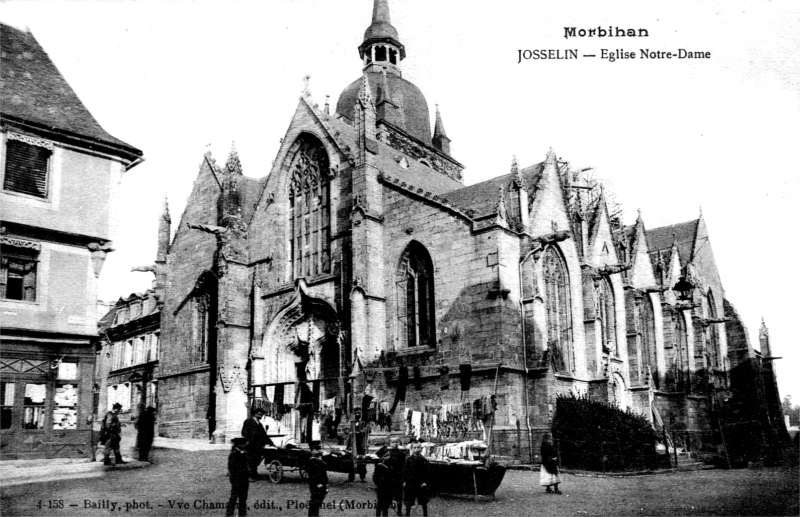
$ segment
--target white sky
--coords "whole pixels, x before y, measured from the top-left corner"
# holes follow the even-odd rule
[[[523,167],[544,159],[548,147],[577,167],[595,166],[625,209],[624,223],[631,224],[639,207],[648,228],[696,219],[701,205],[727,297],[736,305],[755,345],[762,315],[770,328],[781,391],[800,403],[800,376],[793,377],[800,355],[792,329],[800,286],[794,263],[796,247],[790,224],[800,220],[798,168],[800,149],[800,3],[793,1],[640,2],[576,0],[570,2],[506,0],[476,3],[453,0],[390,0],[392,21],[408,51],[403,74],[423,90],[432,113],[439,103],[454,156],[465,165],[467,185],[508,172],[514,153]],[[177,225],[204,152],[208,149],[223,164],[234,140],[247,176],[266,176],[299,98],[303,76],[310,73],[313,98],[322,105],[328,93],[333,107],[342,89],[361,75],[357,48],[371,19],[372,0],[172,1],[0,1],[0,21],[31,30],[91,112],[108,132],[143,150],[147,161],[125,175],[123,186],[121,231],[101,277],[101,298],[110,301],[151,286],[152,274],[130,272],[131,266],[152,264],[155,256],[157,222],[163,194],[169,197],[173,226]],[[599,53],[599,48],[635,50],[636,60],[518,61],[518,49],[552,49]],[[593,27],[610,25],[649,29],[650,38],[563,39],[563,26]],[[712,59],[644,61],[638,57],[638,48],[710,50]]]

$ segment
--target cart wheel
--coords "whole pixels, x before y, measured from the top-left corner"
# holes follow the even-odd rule
[[[277,484],[281,482],[283,477],[283,467],[279,460],[272,460],[267,466],[267,472],[270,482]]]

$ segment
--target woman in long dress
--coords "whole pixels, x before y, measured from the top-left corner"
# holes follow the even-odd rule
[[[542,441],[540,452],[541,456],[540,485],[545,487],[545,492],[550,493],[561,494],[559,487],[561,481],[557,463],[557,458],[555,449],[550,441],[551,437],[550,434],[544,434]]]

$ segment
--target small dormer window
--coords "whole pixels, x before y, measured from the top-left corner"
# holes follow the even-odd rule
[[[385,46],[377,46],[375,49],[375,61],[381,62],[382,61],[386,61],[387,59],[387,50]]]

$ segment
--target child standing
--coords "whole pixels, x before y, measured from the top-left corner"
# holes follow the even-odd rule
[[[239,517],[244,517],[247,513],[247,499],[249,488],[249,479],[248,456],[246,449],[247,439],[242,437],[232,438],[233,446],[228,459],[228,469],[231,486],[231,494],[226,509],[226,517],[232,517],[238,500]]]

